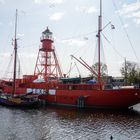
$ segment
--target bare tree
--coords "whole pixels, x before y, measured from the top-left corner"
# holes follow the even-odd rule
[[[100,70],[101,75],[101,79],[104,80],[105,80],[105,78],[107,75],[107,65],[103,63],[100,63],[100,68],[101,72]],[[92,67],[97,74],[98,72],[98,62],[93,65],[92,66]],[[97,78],[97,77],[96,76],[96,78]]]

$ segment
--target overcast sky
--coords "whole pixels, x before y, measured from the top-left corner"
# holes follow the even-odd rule
[[[99,6],[99,0],[0,0],[0,77],[3,77],[8,68],[12,52],[13,52],[12,41],[14,34],[15,11],[18,9],[18,49],[21,65],[22,74],[32,74],[34,71],[35,64],[40,43],[41,33],[46,29],[47,25],[52,32],[53,32],[54,44],[63,72],[67,73],[69,70],[71,62],[74,63],[74,60],[71,59],[70,55],[73,54],[77,57],[81,57],[90,65],[95,63],[97,54],[96,50],[97,43],[97,39],[96,37],[98,24]],[[103,0],[103,27],[110,23],[103,31],[102,37],[102,41],[104,53],[103,52],[102,58],[103,62],[107,64],[108,68],[109,75],[118,76],[120,75],[120,68],[123,63],[125,56],[127,60],[139,63],[140,57],[139,53],[140,51],[140,46],[139,48],[140,41],[139,37],[140,31],[140,0]],[[84,76],[90,73],[77,63],[80,73]],[[75,67],[71,75],[78,75],[78,72]],[[112,24],[116,28],[114,29],[110,28]],[[131,40],[132,45],[133,46],[129,45]]]

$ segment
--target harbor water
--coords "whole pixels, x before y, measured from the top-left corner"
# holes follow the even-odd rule
[[[135,111],[113,111],[81,110],[69,108],[55,107],[45,106],[47,107],[32,109],[21,109],[9,108],[0,106],[0,140],[110,140],[111,136],[113,140],[140,140],[140,105],[134,107]]]

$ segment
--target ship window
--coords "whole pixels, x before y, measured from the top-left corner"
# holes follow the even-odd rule
[[[56,94],[56,90],[54,89],[50,89],[49,92],[50,95],[55,95]]]

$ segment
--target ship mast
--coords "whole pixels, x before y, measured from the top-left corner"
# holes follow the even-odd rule
[[[125,73],[124,77],[125,81],[124,79],[125,86],[127,86],[127,61],[125,57],[124,60],[125,58],[124,62],[125,61],[124,63],[125,67],[124,65],[125,69]]]
[[[102,24],[102,0],[100,0],[100,14],[98,18],[98,35],[97,33],[98,41],[98,81],[100,84],[101,80],[101,68],[100,64],[101,64],[100,56],[100,52],[101,40]]]
[[[12,95],[14,95],[16,91],[16,71],[17,57],[17,37],[16,39],[17,33],[17,18],[18,10],[16,9],[15,23],[15,29],[14,42],[14,67],[13,80],[13,86]]]

